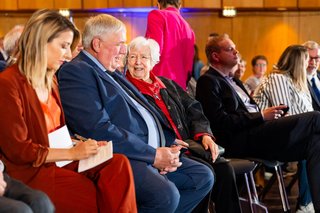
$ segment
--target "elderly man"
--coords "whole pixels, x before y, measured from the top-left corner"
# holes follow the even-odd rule
[[[126,30],[124,24],[119,20],[106,14],[102,14],[91,18],[85,24],[83,35],[83,44],[84,50],[74,59],[62,67],[59,73],[59,80],[61,97],[66,116],[67,123],[71,131],[92,138],[102,140],[112,140],[114,145],[114,152],[125,154],[129,159],[133,169],[138,207],[139,212],[190,212],[209,192],[213,184],[213,174],[206,166],[189,159],[179,156],[181,147],[175,144],[174,133],[169,125],[137,90],[116,69],[120,63],[119,54],[125,53]]]
[[[309,61],[307,69],[308,86],[312,97],[312,102],[314,110],[320,111],[320,91],[320,75],[318,71],[318,70],[320,63],[320,52],[318,43],[314,41],[308,41],[303,44],[303,45],[308,48],[309,57]]]
[[[4,50],[7,56],[8,56],[6,60],[4,61],[0,60],[0,72],[2,71],[9,65],[16,62],[16,54],[18,45],[18,41],[21,35],[24,28],[24,26],[20,25],[15,25],[5,36],[3,42]]]
[[[211,39],[206,46],[206,54],[210,63],[210,69],[206,74],[200,77],[197,86],[197,91],[196,98],[202,103],[204,112],[211,124],[211,128],[215,134],[218,143],[226,148],[226,155],[237,157],[253,157],[278,160],[283,161],[292,161],[307,160],[308,179],[310,184],[313,204],[316,212],[320,212],[320,182],[319,178],[320,172],[320,116],[319,112],[312,112],[289,116],[285,117],[281,117],[283,110],[287,106],[276,106],[260,111],[253,99],[248,94],[240,81],[229,77],[230,72],[232,68],[238,61],[238,52],[234,42],[225,34]]]

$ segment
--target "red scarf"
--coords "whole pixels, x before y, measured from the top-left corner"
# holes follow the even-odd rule
[[[129,71],[125,73],[127,78],[142,94],[151,96],[154,100],[157,106],[159,107],[166,117],[174,131],[178,139],[182,139],[182,138],[176,126],[171,117],[166,105],[161,96],[160,91],[162,89],[166,89],[166,87],[161,80],[157,77],[150,71],[150,77],[149,77],[152,81],[152,83],[149,83],[140,79],[133,78]]]

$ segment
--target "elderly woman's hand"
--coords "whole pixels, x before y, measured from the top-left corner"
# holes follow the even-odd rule
[[[202,138],[202,144],[205,150],[211,149],[210,150],[212,156],[213,162],[215,161],[219,154],[218,145],[213,141],[212,137],[208,136],[209,135],[204,135]]]
[[[3,172],[0,172],[0,196],[3,196],[5,192],[7,185],[7,184],[4,179]]]

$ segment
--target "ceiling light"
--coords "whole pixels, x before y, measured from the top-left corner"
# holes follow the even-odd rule
[[[233,7],[224,7],[222,11],[222,15],[225,17],[235,17],[237,12],[235,8]]]

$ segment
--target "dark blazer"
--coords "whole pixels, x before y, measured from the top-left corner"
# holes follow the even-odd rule
[[[6,67],[7,66],[6,61],[2,60],[0,60],[0,72],[2,72]]]
[[[93,138],[97,140],[113,140],[114,152],[124,154],[130,159],[146,162],[149,164],[153,164],[156,151],[154,148],[148,145],[148,130],[147,125],[142,116],[130,98],[125,95],[125,91],[118,86],[111,76],[99,68],[88,56],[81,52],[75,59],[70,62],[63,65],[59,71],[58,75],[61,98],[68,126],[73,133],[77,133],[86,137]],[[118,72],[114,72],[115,78],[117,78],[131,90],[134,96],[145,104],[149,109],[153,111],[160,121],[164,130],[165,139],[166,145],[169,146],[174,142],[175,136],[173,131],[169,128],[168,124],[148,102],[140,92]]]
[[[167,78],[163,77],[159,77],[163,83],[167,87],[160,90],[161,97],[162,97],[166,105],[170,115],[178,130],[183,140],[190,139],[194,139],[194,136],[200,133],[207,133],[212,135],[212,133],[208,119],[204,116],[201,104],[196,100],[188,95],[178,84],[171,80]],[[162,113],[161,109],[157,106],[153,98],[148,95],[145,95],[149,102]]]
[[[263,123],[263,118],[260,112],[254,113],[249,113],[247,109],[234,89],[232,88],[224,77],[211,67],[204,75],[200,77],[197,83],[196,98],[202,105],[204,113],[210,122],[213,133],[216,137],[218,143],[226,148],[227,148],[231,145],[227,142],[232,140],[234,134]],[[234,79],[238,86],[242,88],[247,94],[246,90],[240,80]],[[255,103],[253,99],[249,95],[251,103]]]
[[[316,98],[316,94],[315,94],[309,81],[308,82],[308,86],[312,99],[312,103],[314,110],[319,111],[320,111],[320,101]],[[320,78],[320,72],[317,71],[317,76],[319,80]]]

